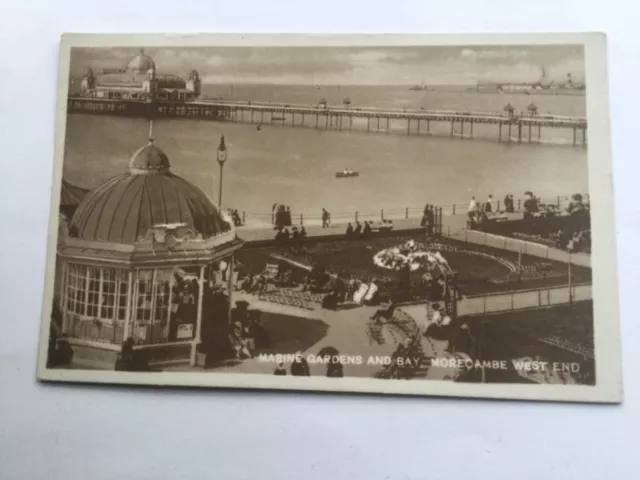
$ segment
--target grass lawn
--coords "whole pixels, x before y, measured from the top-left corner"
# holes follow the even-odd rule
[[[261,322],[269,334],[270,340],[270,345],[257,349],[255,354],[292,354],[300,351],[304,351],[317,343],[326,336],[329,326],[321,320],[297,317],[288,315],[265,312],[261,312],[260,317]]]
[[[595,363],[591,358],[544,343],[540,339],[555,337],[568,340],[572,344],[593,352],[594,342],[593,319],[593,305],[591,301],[539,310],[529,310],[484,316],[483,318],[468,322],[472,332],[481,348],[482,359],[493,360],[509,360],[527,357],[534,358],[539,357],[542,361],[555,362],[576,362],[580,364],[581,375],[585,375],[584,383],[595,384]],[[488,382],[522,382],[522,378],[514,371],[488,371]]]

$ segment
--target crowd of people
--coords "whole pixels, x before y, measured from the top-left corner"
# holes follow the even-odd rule
[[[561,209],[559,204],[545,204],[531,191],[526,191],[522,205],[522,218],[524,222],[517,231],[512,233],[537,237],[550,240],[555,247],[574,252],[590,252],[591,246],[590,217],[590,207],[581,194],[573,194],[567,209]],[[487,201],[483,203],[477,202],[474,196],[471,200],[468,209],[468,228],[481,228],[489,218],[497,218],[496,213],[513,213],[515,209],[513,195],[507,194],[500,210],[494,207],[493,198],[489,195]]]
[[[340,360],[340,355],[337,349],[333,347],[325,347],[318,353],[317,357],[323,358],[327,359],[326,363],[326,377],[335,378],[340,378],[344,376],[343,371],[343,366]],[[300,351],[295,353],[294,358],[290,365],[290,374],[293,376],[311,376],[309,364]],[[276,367],[273,373],[277,376],[287,376],[287,370],[284,362],[279,362]]]
[[[305,227],[301,226],[299,229],[295,226],[291,227],[291,230],[285,227],[278,226],[276,229],[275,240],[279,242],[285,242],[291,240],[301,240],[307,238],[307,232]]]
[[[436,206],[429,204],[427,204],[424,209],[422,218],[421,222],[421,226],[426,228],[428,234],[434,233],[434,229],[436,218]]]
[[[243,224],[242,218],[239,213],[237,209],[227,209],[227,212],[233,223],[235,227],[242,226]]]
[[[257,310],[249,310],[249,303],[243,300],[236,302],[236,308],[232,310],[232,327],[230,337],[230,342],[236,359],[252,358],[256,349],[268,348],[271,344],[271,340],[269,332],[260,321],[260,312]]]
[[[502,203],[494,200],[493,195],[489,194],[485,202],[478,202],[475,197],[471,198],[467,212],[468,218],[468,225],[472,228],[485,222],[490,218],[495,217],[500,214],[508,214],[516,212],[516,208],[513,194],[506,194]],[[530,190],[524,193],[525,198],[522,204],[523,218],[529,220],[541,212],[541,208],[540,199],[534,195]],[[520,208],[520,202],[517,207]]]
[[[369,221],[365,220],[362,224],[359,220],[355,220],[355,226],[350,222],[348,222],[345,233],[347,238],[369,238],[374,232],[389,231],[395,227],[393,221],[388,219],[383,219],[378,222]]]
[[[569,218],[565,227],[556,232],[556,247],[565,249],[571,252],[591,252],[591,235],[590,206],[588,202],[585,202],[581,194],[574,194],[567,208],[569,214]]]
[[[292,226],[292,219],[290,207],[286,205],[280,204],[274,204],[272,207],[272,218],[275,229],[279,230]]]

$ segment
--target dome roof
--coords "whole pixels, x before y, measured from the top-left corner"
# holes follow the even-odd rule
[[[77,186],[70,183],[63,179],[62,178],[62,183],[60,201],[60,207],[71,206],[75,206],[79,205],[84,197],[88,192],[88,190]]]
[[[223,217],[205,194],[199,188],[171,172],[168,156],[151,142],[135,153],[131,159],[129,172],[112,178],[86,195],[74,213],[69,229],[70,236],[83,240],[124,244],[133,244],[146,235],[150,228],[158,225],[183,224],[205,239],[233,230],[231,224]]]
[[[137,73],[145,73],[151,69],[155,69],[155,64],[153,60],[149,56],[145,55],[143,50],[141,50],[139,55],[135,57],[129,62],[128,66],[128,70]]]
[[[132,173],[142,174],[165,173],[169,171],[170,167],[170,163],[167,155],[150,140],[150,143],[138,149],[132,156],[129,163],[129,168]]]

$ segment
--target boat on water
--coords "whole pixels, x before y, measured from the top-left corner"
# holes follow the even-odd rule
[[[428,87],[425,83],[424,81],[419,85],[414,85],[410,87],[409,86],[409,90],[414,91],[430,91],[434,89]]]
[[[355,171],[345,171],[341,172],[336,172],[336,178],[342,178],[355,177],[359,177],[359,172]]]

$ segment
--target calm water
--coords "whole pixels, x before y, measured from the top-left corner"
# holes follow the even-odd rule
[[[263,102],[286,103],[317,104],[321,98],[326,99],[329,105],[341,105],[345,98],[350,98],[352,108],[365,107],[418,109],[482,111],[500,112],[508,102],[519,112],[527,113],[527,106],[532,102],[538,106],[540,114],[552,114],[570,116],[586,116],[585,95],[531,95],[512,93],[480,93],[469,91],[464,87],[435,87],[430,91],[412,91],[403,86],[317,86],[259,85],[203,85],[203,96],[212,98],[219,97],[236,100]]]
[[[214,200],[218,195],[219,168],[216,162],[216,150],[221,134],[225,134],[229,148],[228,161],[224,168],[223,206],[244,210],[252,222],[269,221],[272,204],[277,202],[290,205],[295,216],[303,212],[306,218],[319,215],[323,206],[336,218],[357,212],[378,215],[381,208],[388,212],[394,208],[399,215],[407,207],[421,208],[427,202],[437,204],[466,203],[472,194],[483,200],[489,192],[501,199],[507,191],[519,197],[528,189],[544,197],[588,191],[586,149],[563,146],[533,145],[507,145],[489,141],[328,131],[267,125],[258,131],[256,126],[181,119],[154,122],[155,143],[169,155],[174,172],[199,186]],[[145,120],[73,114],[68,117],[64,172],[65,179],[80,186],[94,187],[125,170],[134,151],[147,142],[148,124]],[[359,171],[360,178],[336,179],[335,173],[347,167]]]

